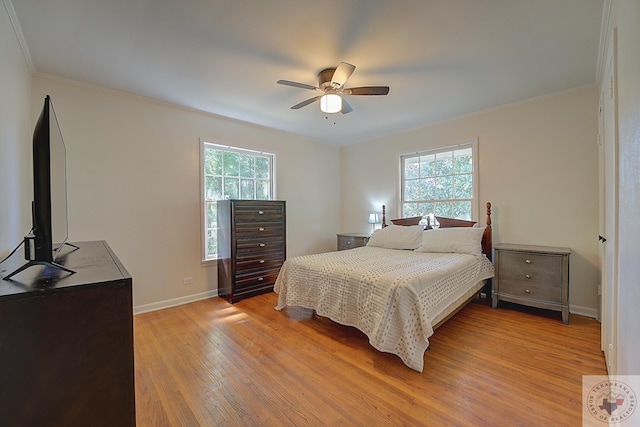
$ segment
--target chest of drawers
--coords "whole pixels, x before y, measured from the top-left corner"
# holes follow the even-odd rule
[[[364,234],[354,233],[345,233],[343,234],[337,234],[337,250],[339,251],[359,247],[366,246],[370,236]]]
[[[244,298],[272,291],[280,269],[286,257],[286,209],[284,201],[228,200],[222,200],[217,202],[218,234],[218,294],[234,303]]]
[[[563,323],[569,323],[569,261],[571,249],[567,248],[509,244],[494,245],[494,260],[495,276],[493,280],[492,299],[492,307],[497,309],[498,301],[502,300],[539,308],[561,311]]]

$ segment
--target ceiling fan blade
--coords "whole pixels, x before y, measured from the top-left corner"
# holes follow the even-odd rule
[[[389,92],[389,86],[371,86],[369,87],[359,87],[344,89],[343,92],[346,95],[387,95]]]
[[[348,79],[354,71],[356,67],[353,65],[345,62],[341,62],[336,69],[333,75],[331,82],[333,86],[340,87],[344,86],[344,85]]]
[[[344,114],[350,113],[353,110],[350,104],[343,98],[342,101],[342,106],[341,113]]]
[[[310,85],[291,81],[285,80],[279,80],[275,83],[305,89],[314,90],[318,89],[317,87]]]
[[[299,103],[289,108],[294,109],[299,109],[314,102],[318,100],[323,96],[321,95],[319,96],[313,97]]]

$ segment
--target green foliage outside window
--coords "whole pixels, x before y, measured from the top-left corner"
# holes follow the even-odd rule
[[[426,223],[426,217],[430,217],[430,223],[434,223],[434,216],[444,216],[454,218],[471,220],[473,214],[474,192],[474,179],[473,146],[469,146],[447,151],[417,153],[401,157],[402,175],[402,217],[422,216]]]

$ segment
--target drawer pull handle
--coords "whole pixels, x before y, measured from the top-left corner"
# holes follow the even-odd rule
[[[264,279],[263,277],[260,277],[256,280],[261,281],[265,280]]]
[[[529,279],[532,277],[528,274],[524,276],[528,279]]]
[[[531,260],[527,259],[526,258],[525,263],[530,264],[531,264]]]
[[[347,241],[347,244],[350,245],[352,244],[352,241]]]
[[[531,293],[529,289],[527,289],[526,288],[525,293],[530,294]]]
[[[262,232],[262,231],[266,230],[262,227],[259,227],[258,230]]]
[[[265,260],[260,260],[259,263],[261,264],[265,263]]]
[[[258,211],[259,216],[260,215],[263,215],[265,213],[262,211]]]
[[[265,247],[265,244],[264,243],[260,243],[259,246],[261,247]]]

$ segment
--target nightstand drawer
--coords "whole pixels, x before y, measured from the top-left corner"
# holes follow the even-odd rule
[[[560,287],[541,286],[509,280],[500,280],[500,295],[512,295],[520,298],[543,301],[554,303],[562,304],[562,295]]]
[[[357,234],[337,234],[337,251],[351,249],[358,247],[366,246],[369,239],[369,236]]]
[[[503,251],[500,255],[500,280],[509,280],[526,281],[533,284],[560,287],[562,286],[562,256],[544,255],[528,253]]]

